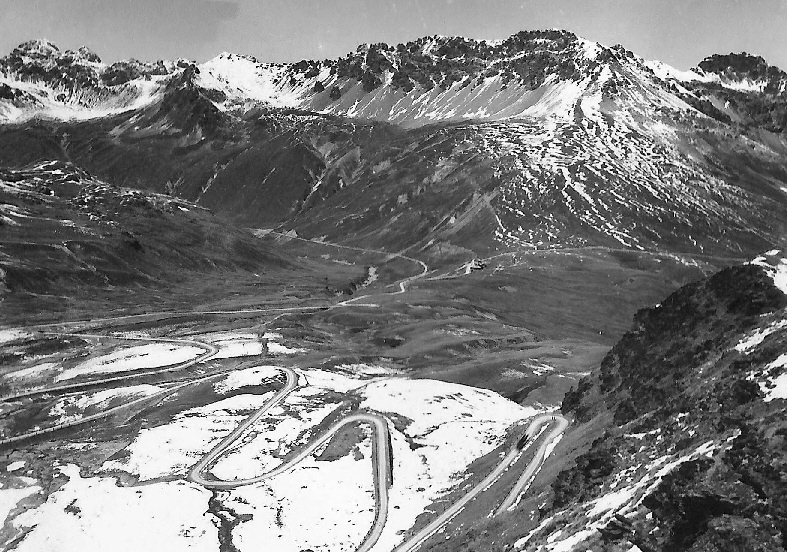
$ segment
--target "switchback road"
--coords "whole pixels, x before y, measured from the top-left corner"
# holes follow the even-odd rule
[[[372,548],[381,535],[387,519],[388,503],[388,489],[392,482],[391,474],[392,462],[388,445],[390,437],[387,420],[379,414],[368,412],[357,412],[346,416],[338,421],[287,461],[266,473],[250,478],[226,481],[204,476],[210,467],[237,441],[272,408],[282,402],[298,385],[298,374],[289,367],[277,367],[286,377],[286,384],[259,409],[236,427],[231,433],[224,438],[195,465],[190,469],[187,479],[211,489],[230,489],[245,485],[256,484],[275,477],[292,469],[326,443],[344,426],[355,423],[366,423],[372,426],[372,447],[373,481],[375,504],[374,523],[355,552],[366,552]]]

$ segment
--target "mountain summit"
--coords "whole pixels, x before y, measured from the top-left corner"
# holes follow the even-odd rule
[[[705,85],[713,83],[720,93],[756,92],[769,94],[771,102],[783,101],[786,74],[757,57],[741,54],[708,57],[694,72],[680,72],[662,63],[643,60],[621,46],[606,47],[564,30],[523,31],[503,40],[489,42],[463,38],[434,36],[395,46],[380,43],[363,45],[340,59],[279,64],[262,63],[252,57],[226,53],[200,65],[188,61],[145,63],[132,60],[106,65],[88,48],[62,52],[48,40],[28,40],[0,61],[3,84],[18,96],[27,92],[27,101],[5,102],[0,111],[10,121],[35,116],[86,118],[150,103],[163,93],[167,81],[191,66],[199,75],[198,82],[220,109],[240,112],[256,107],[291,108],[391,122],[407,126],[462,120],[494,120],[555,114],[571,117],[577,100],[585,98],[586,109],[602,101],[645,103],[661,109],[685,109],[689,105],[712,117],[729,118],[730,114],[709,97]],[[90,102],[85,98],[97,95],[101,97]],[[70,88],[71,94],[56,93]],[[72,108],[67,116],[62,108]]]

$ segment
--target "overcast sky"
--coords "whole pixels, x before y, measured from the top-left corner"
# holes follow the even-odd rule
[[[186,58],[204,62],[223,51],[252,55],[263,61],[291,61],[340,57],[364,42],[400,43],[427,35],[458,35],[482,39],[504,38],[520,30],[563,28],[606,45],[621,44],[643,57],[661,60],[683,69],[692,67],[709,54],[745,51],[764,56],[768,62],[787,70],[787,0],[235,0],[0,0],[0,54],[4,55],[25,39],[48,38],[64,50],[86,45],[108,62],[131,57],[144,60]]]

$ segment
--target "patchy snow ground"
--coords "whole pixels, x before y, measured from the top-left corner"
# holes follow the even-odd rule
[[[194,346],[185,346],[167,343],[150,343],[116,350],[109,354],[93,358],[65,371],[54,380],[61,381],[87,374],[120,372],[148,368],[162,367],[181,363],[195,358],[204,352],[202,348]]]
[[[108,407],[110,403],[114,398],[122,397],[131,400],[160,392],[163,388],[152,385],[138,385],[120,388],[108,389],[86,395],[67,395],[57,400],[50,410],[48,418],[53,425],[74,421],[82,418],[86,410],[91,407],[98,407],[98,411]]]
[[[337,408],[336,404],[322,405],[321,401],[312,401],[304,397],[290,395],[285,402],[285,407],[277,406],[270,411],[271,418],[262,420],[255,425],[246,437],[242,439],[217,462],[211,471],[218,478],[228,480],[250,478],[264,474],[282,463],[281,456],[291,451],[299,435],[306,430],[313,428]],[[286,410],[297,410],[298,418],[287,415]]]
[[[490,391],[443,382],[386,377],[354,377],[325,370],[302,370],[297,388],[258,422],[212,469],[212,473],[223,480],[257,476],[280,464],[282,456],[307,440],[307,433],[338,408],[337,393],[360,397],[361,407],[412,420],[402,432],[392,429],[394,485],[389,490],[388,522],[376,549],[391,550],[430,504],[463,482],[468,465],[501,445],[510,426],[536,415],[540,411],[520,406]],[[240,514],[253,515],[233,530],[233,544],[243,551],[257,549],[260,542],[276,543],[274,549],[280,552],[352,550],[371,527],[374,511],[369,431],[364,429],[365,438],[347,455],[334,461],[318,461],[314,455],[289,472],[265,482],[220,493],[225,505]],[[272,396],[273,391],[262,395],[242,394],[183,412],[168,424],[143,430],[128,448],[129,455],[125,459],[106,462],[102,469],[124,471],[139,475],[142,480],[171,476],[181,476],[234,427]],[[280,375],[270,365],[237,371],[214,385],[222,393]],[[413,450],[410,441],[422,445]]]
[[[318,461],[311,457],[292,470],[261,485],[244,487],[231,491],[229,500],[224,502],[240,513],[252,514],[253,518],[239,526],[234,533],[233,543],[242,551],[252,551],[259,548],[259,543],[271,543],[271,550],[296,552],[307,549],[317,552],[355,549],[371,526],[374,518],[374,499],[370,441],[367,437],[358,447],[358,454],[346,456],[332,461]]]
[[[210,514],[206,514],[211,493],[192,484],[181,481],[160,483],[136,487],[118,487],[114,478],[98,477],[82,478],[77,466],[69,465],[60,469],[69,481],[49,497],[46,503],[15,518],[12,524],[18,528],[32,528],[15,549],[19,552],[73,552],[77,550],[110,550],[114,552],[150,550],[213,552],[219,550],[218,531],[214,525]]]
[[[589,503],[590,508],[585,514],[586,519],[582,520],[583,528],[576,530],[557,529],[546,538],[546,544],[532,549],[541,552],[567,552],[586,549],[578,546],[597,532],[599,528],[605,527],[615,514],[625,515],[637,509],[646,496],[648,496],[664,477],[682,463],[703,456],[711,456],[718,445],[712,441],[708,441],[687,454],[679,456],[665,456],[653,459],[647,466],[637,466],[631,473],[627,470],[618,474],[617,483],[626,482],[623,486],[614,485],[608,492]],[[554,523],[559,513],[547,517],[530,533],[515,543],[515,549],[522,549],[533,536],[549,527],[563,527],[567,524],[560,522]]]
[[[244,387],[258,385],[266,379],[273,378],[281,374],[280,370],[274,366],[269,366],[265,365],[231,372],[227,377],[215,383],[214,388],[217,393],[224,393]]]
[[[771,250],[751,261],[750,264],[756,265],[765,269],[768,274],[773,280],[776,287],[780,289],[783,293],[787,294],[787,258],[782,257],[780,250]]]
[[[173,421],[167,424],[141,430],[138,436],[127,448],[129,456],[121,460],[111,460],[104,463],[101,469],[107,471],[119,470],[138,475],[141,481],[170,476],[183,477],[194,464],[227,434],[246,418],[248,414],[259,408],[272,396],[273,392],[260,395],[244,394],[234,396],[209,405],[190,409],[178,414]]]

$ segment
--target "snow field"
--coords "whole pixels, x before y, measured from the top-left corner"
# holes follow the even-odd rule
[[[61,381],[74,378],[82,375],[98,373],[111,373],[167,366],[189,361],[203,353],[204,349],[194,346],[185,346],[168,343],[150,343],[116,350],[111,353],[90,359],[60,374],[54,381]]]
[[[193,408],[178,414],[172,422],[158,427],[142,429],[137,437],[127,448],[129,456],[121,460],[109,460],[102,465],[102,471],[123,471],[139,476],[141,481],[162,477],[181,476],[227,434],[246,418],[248,414],[259,408],[273,395],[273,391],[260,395],[243,394],[224,399],[210,405]]]
[[[69,481],[39,507],[17,516],[12,523],[17,528],[32,528],[15,549],[20,552],[64,552],[102,550],[137,552],[144,550],[158,550],[200,552],[214,552],[219,549],[218,532],[213,524],[211,515],[206,513],[210,492],[183,481],[160,483],[136,487],[119,487],[114,479],[101,477],[81,478],[78,466],[69,465],[60,469]]]
[[[9,515],[17,506],[22,500],[41,490],[40,486],[34,485],[18,488],[9,488],[4,486],[0,486],[0,521],[5,522]],[[10,469],[7,471],[15,471]]]
[[[4,330],[0,330],[0,344],[4,344],[19,339],[28,337],[32,335],[28,332],[23,330],[15,329],[8,329]]]
[[[337,404],[325,404],[321,397],[325,392],[354,393],[362,398],[361,408],[398,415],[413,421],[402,432],[391,429],[394,483],[389,492],[388,521],[376,549],[386,550],[401,542],[402,535],[433,502],[460,484],[470,463],[501,445],[510,426],[538,414],[537,409],[521,407],[490,391],[437,381],[390,378],[362,379],[323,370],[304,370],[300,375],[299,387],[257,424],[211,470],[220,479],[230,480],[257,476],[279,465],[283,456],[302,443],[295,442],[299,435],[318,424],[335,410]],[[254,516],[233,529],[233,543],[241,550],[252,550],[261,542],[275,543],[275,550],[297,552],[309,548],[318,551],[354,549],[372,525],[374,510],[370,431],[364,428],[365,438],[347,455],[334,461],[318,461],[311,455],[291,471],[261,483],[227,491],[223,503],[237,512]],[[102,469],[128,471],[145,479],[182,475],[225,435],[272,396],[272,392],[261,396],[239,395],[180,413],[170,424],[143,430],[127,449],[130,454],[126,459],[106,462]],[[227,392],[278,375],[274,367],[261,366],[237,371],[216,384],[216,391]],[[421,446],[412,451],[409,440]]]
[[[270,543],[271,549],[280,552],[299,552],[309,548],[316,552],[351,551],[360,543],[373,523],[375,509],[370,441],[368,437],[357,446],[361,455],[348,455],[334,461],[318,461],[313,457],[307,458],[294,469],[260,485],[242,487],[229,492],[230,499],[225,502],[238,512],[252,514],[253,519],[239,525],[233,534],[233,543],[242,551],[254,551],[261,542]]]

